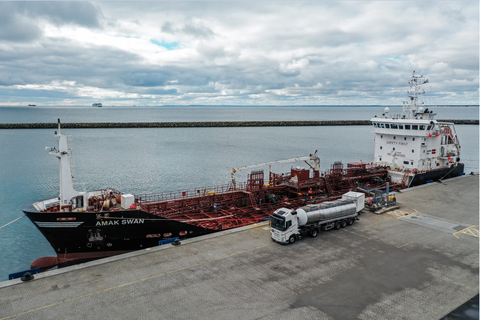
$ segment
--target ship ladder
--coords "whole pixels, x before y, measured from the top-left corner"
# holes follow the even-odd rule
[[[333,190],[329,181],[326,181],[325,185],[326,185],[327,190],[328,194],[333,194]]]
[[[348,179],[348,181],[350,188],[352,191],[356,190],[356,185],[354,181],[352,180],[354,179]]]
[[[252,207],[255,207],[256,205],[256,199],[253,193],[251,191],[249,194],[250,203]]]
[[[403,179],[402,180],[402,185],[403,185],[407,186],[408,176],[409,178],[409,174],[407,171],[404,175]]]

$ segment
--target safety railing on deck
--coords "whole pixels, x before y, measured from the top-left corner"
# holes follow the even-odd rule
[[[218,193],[222,193],[238,191],[242,191],[246,190],[246,182],[236,183],[234,187],[231,183],[224,185],[205,187],[192,189],[172,191],[153,194],[149,194],[135,195],[135,201],[139,203],[148,203],[166,201],[171,200],[180,199],[203,196],[210,196]]]

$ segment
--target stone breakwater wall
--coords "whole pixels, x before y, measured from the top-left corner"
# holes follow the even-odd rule
[[[62,128],[82,129],[85,128],[181,128],[216,127],[270,127],[293,126],[358,126],[371,125],[370,120],[334,120],[330,121],[240,121],[212,122],[119,122],[97,123],[62,123]],[[0,129],[48,129],[57,128],[58,123],[0,123]],[[463,124],[478,125],[480,120],[437,120],[443,122],[452,122],[456,124]]]

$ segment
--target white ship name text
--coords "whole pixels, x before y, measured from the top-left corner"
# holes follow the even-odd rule
[[[108,226],[119,225],[138,224],[144,224],[144,219],[123,219],[125,220],[121,220],[101,221],[97,221],[96,226]]]

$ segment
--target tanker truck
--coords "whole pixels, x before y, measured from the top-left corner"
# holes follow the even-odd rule
[[[316,237],[320,230],[340,229],[340,228],[352,225],[358,217],[360,211],[364,208],[365,194],[357,192],[348,192],[342,195],[341,199],[315,204],[306,205],[295,210],[284,208],[277,209],[273,214],[271,218],[271,236],[274,241],[284,244],[293,243],[298,239],[301,239],[303,234],[310,234],[311,237]]]

